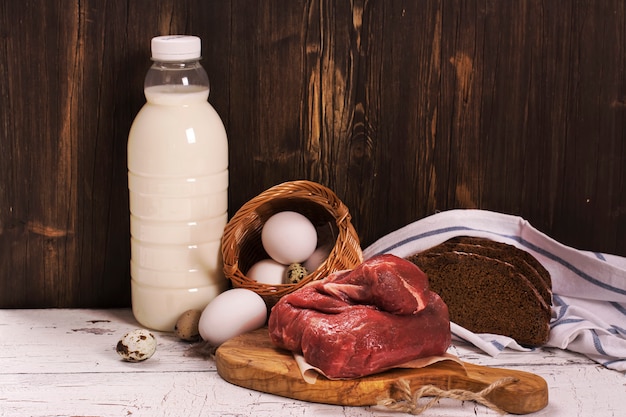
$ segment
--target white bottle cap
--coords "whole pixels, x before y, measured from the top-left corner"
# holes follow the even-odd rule
[[[158,61],[181,61],[199,59],[201,56],[201,40],[198,36],[176,35],[169,35],[167,36],[160,36],[152,38],[151,43],[151,49],[152,59]]]

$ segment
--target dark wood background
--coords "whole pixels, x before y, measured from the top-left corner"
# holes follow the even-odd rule
[[[203,63],[212,82],[211,102],[223,118],[230,140],[230,215],[256,194],[282,181],[305,178],[328,185],[347,204],[364,247],[385,234],[436,211],[454,208],[480,208],[520,215],[551,237],[578,248],[626,255],[626,4],[623,0],[585,1],[557,0],[414,0],[180,1],[27,0],[0,2],[0,307],[108,307],[129,305],[129,230],[126,167],[126,139],[131,122],[144,101],[142,83],[149,64],[149,43],[152,36],[173,33],[197,34],[203,39]]]

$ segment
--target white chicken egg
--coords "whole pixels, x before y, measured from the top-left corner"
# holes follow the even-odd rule
[[[314,252],[303,264],[307,271],[313,272],[327,259],[330,254],[332,250],[332,245],[324,245],[317,248]]]
[[[266,221],[263,227],[261,235],[262,243],[265,250],[271,258],[280,263],[287,265],[294,263],[301,263],[310,257],[315,250],[317,243],[317,233],[313,224],[303,215],[299,213],[291,211],[284,211],[275,214]]]
[[[202,313],[198,325],[198,330],[203,340],[217,347],[227,340],[244,333],[262,327],[265,323],[267,316],[267,307],[262,297],[253,291],[242,288],[235,288],[224,292],[215,297],[205,308]]]
[[[248,271],[246,275],[248,278],[263,284],[274,285],[282,284],[283,278],[285,274],[287,266],[272,259],[264,259],[254,264]]]

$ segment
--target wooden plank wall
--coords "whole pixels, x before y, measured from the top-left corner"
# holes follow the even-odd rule
[[[224,119],[230,139],[230,215],[259,192],[282,181],[305,178],[327,185],[347,204],[364,247],[392,230],[442,209],[479,208],[520,215],[552,237],[575,247],[626,255],[626,6],[622,0],[588,1],[552,0],[398,0],[138,1],[65,0],[54,2],[27,0],[0,4],[0,307],[108,307],[129,305],[128,200],[126,182],[126,136],[133,118],[144,102],[142,84],[149,62],[149,42],[152,35],[186,33],[202,36],[204,63],[213,85],[210,100]]]

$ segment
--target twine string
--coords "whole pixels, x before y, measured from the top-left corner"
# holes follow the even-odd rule
[[[409,413],[413,415],[417,415],[430,408],[436,404],[440,398],[449,398],[464,401],[474,401],[495,411],[501,414],[507,413],[486,398],[486,396],[495,390],[502,387],[518,382],[518,379],[513,377],[505,377],[494,382],[480,391],[476,392],[460,389],[444,390],[432,385],[424,385],[412,394],[410,385],[408,381],[403,379],[396,381],[392,387],[399,393],[399,399],[387,398],[378,402],[378,406],[383,406],[391,410]],[[421,406],[419,400],[423,397],[434,397]]]

